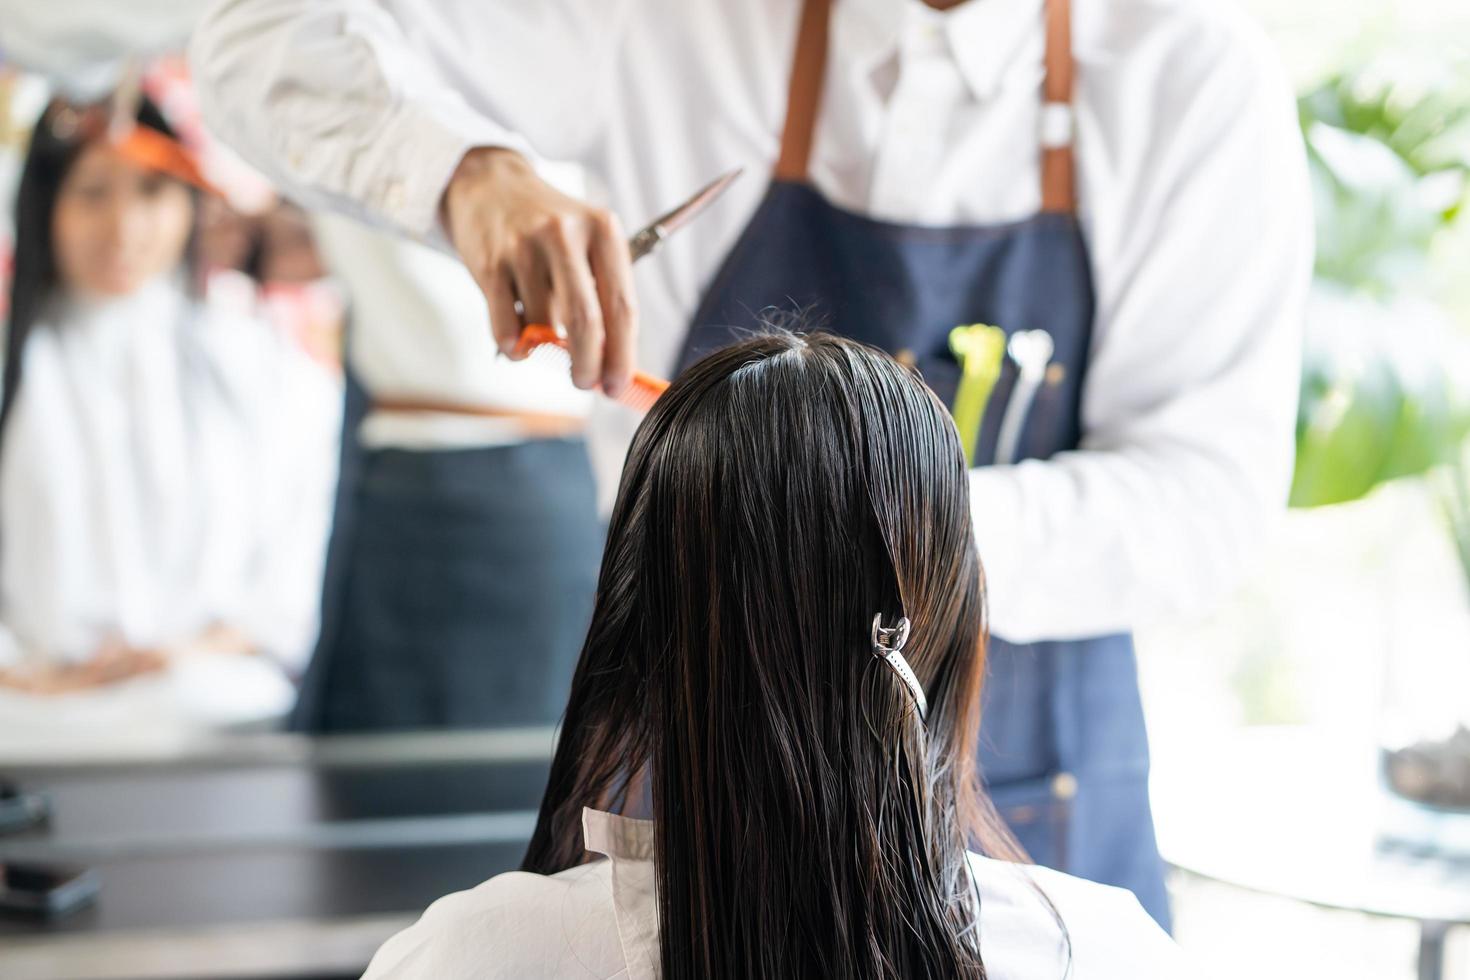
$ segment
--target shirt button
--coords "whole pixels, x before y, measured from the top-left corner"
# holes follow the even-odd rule
[[[285,161],[293,168],[299,170],[305,164],[310,143],[300,133],[290,133],[285,135],[283,145]]]
[[[384,209],[391,212],[400,210],[404,204],[405,190],[402,182],[396,179],[391,181],[386,185],[382,201]]]

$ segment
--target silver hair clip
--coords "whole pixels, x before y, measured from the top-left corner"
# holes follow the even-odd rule
[[[921,721],[925,720],[927,712],[927,701],[921,685],[900,651],[908,639],[910,628],[910,621],[902,616],[891,630],[882,626],[882,616],[880,612],[874,616],[871,633],[872,649],[874,656],[885,661],[905,684],[916,705]]]

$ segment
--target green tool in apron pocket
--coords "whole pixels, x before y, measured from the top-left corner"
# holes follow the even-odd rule
[[[949,346],[962,370],[954,398],[953,413],[968,465],[975,466],[974,456],[987,404],[999,376],[1007,345],[1006,335],[1000,327],[980,323],[955,327],[949,334]]]

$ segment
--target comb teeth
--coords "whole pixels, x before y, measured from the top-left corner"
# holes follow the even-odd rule
[[[571,357],[566,347],[566,341],[551,328],[539,325],[525,327],[516,349],[525,354],[527,360],[545,366],[558,368],[570,373],[571,367]],[[653,377],[642,372],[635,372],[631,383],[613,400],[645,415],[669,386],[669,382]]]
[[[527,362],[547,367],[563,368],[570,372],[571,360],[569,352],[563,347],[557,344],[546,342],[518,348],[519,352],[523,353]]]
[[[668,387],[668,383],[638,372],[628,387],[614,400],[642,414],[646,414]]]

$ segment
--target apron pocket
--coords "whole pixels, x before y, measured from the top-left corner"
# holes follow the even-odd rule
[[[1061,416],[1065,393],[1059,385],[1043,382],[1037,389],[1022,425],[1018,442],[1016,462],[1026,459],[1045,459],[1076,444],[1076,440],[1072,433],[1062,430],[1064,420]]]
[[[997,784],[987,787],[987,792],[998,813],[1033,862],[1062,871],[1066,870],[1069,832],[1072,812],[1072,803],[1076,793],[1076,779],[1069,772],[1060,772],[1044,777]]]

